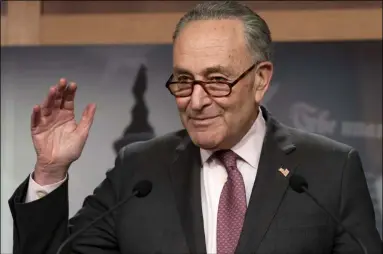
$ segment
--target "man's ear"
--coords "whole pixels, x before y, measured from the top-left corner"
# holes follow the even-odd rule
[[[273,72],[273,65],[271,62],[265,61],[266,62],[261,62],[258,66],[256,72],[255,85],[254,89],[255,93],[254,94],[256,102],[259,104],[263,98],[270,84],[272,78]]]

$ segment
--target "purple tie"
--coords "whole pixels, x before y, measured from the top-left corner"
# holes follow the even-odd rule
[[[247,208],[245,187],[243,179],[241,174],[237,167],[236,160],[240,157],[231,150],[225,150],[223,151],[219,151],[215,153],[216,157],[222,162],[226,169],[228,174],[228,177],[221,193],[218,210],[217,227],[217,254],[230,254],[234,253],[239,240],[243,225]]]

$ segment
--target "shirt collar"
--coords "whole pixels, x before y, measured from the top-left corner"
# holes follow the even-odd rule
[[[263,142],[264,137],[266,132],[266,124],[261,109],[259,109],[257,118],[249,130],[245,135],[231,150],[233,151],[254,168],[258,167],[259,160],[259,156],[262,148]],[[206,150],[201,148],[200,151],[202,162],[203,165],[209,159],[213,152],[209,150]]]

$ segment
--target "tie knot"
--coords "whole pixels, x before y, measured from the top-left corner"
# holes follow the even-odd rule
[[[232,169],[237,167],[236,162],[239,156],[234,152],[231,150],[220,150],[215,153],[216,158],[221,161],[227,169]]]

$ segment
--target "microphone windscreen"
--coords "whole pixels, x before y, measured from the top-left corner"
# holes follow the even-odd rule
[[[152,188],[152,184],[151,182],[147,180],[144,180],[139,182],[134,186],[133,191],[138,193],[134,196],[141,198],[141,197],[145,197],[151,192]]]
[[[293,174],[289,179],[289,184],[292,189],[297,192],[300,193],[304,192],[303,186],[304,187],[308,188],[308,184],[304,177],[303,177],[299,175]]]

